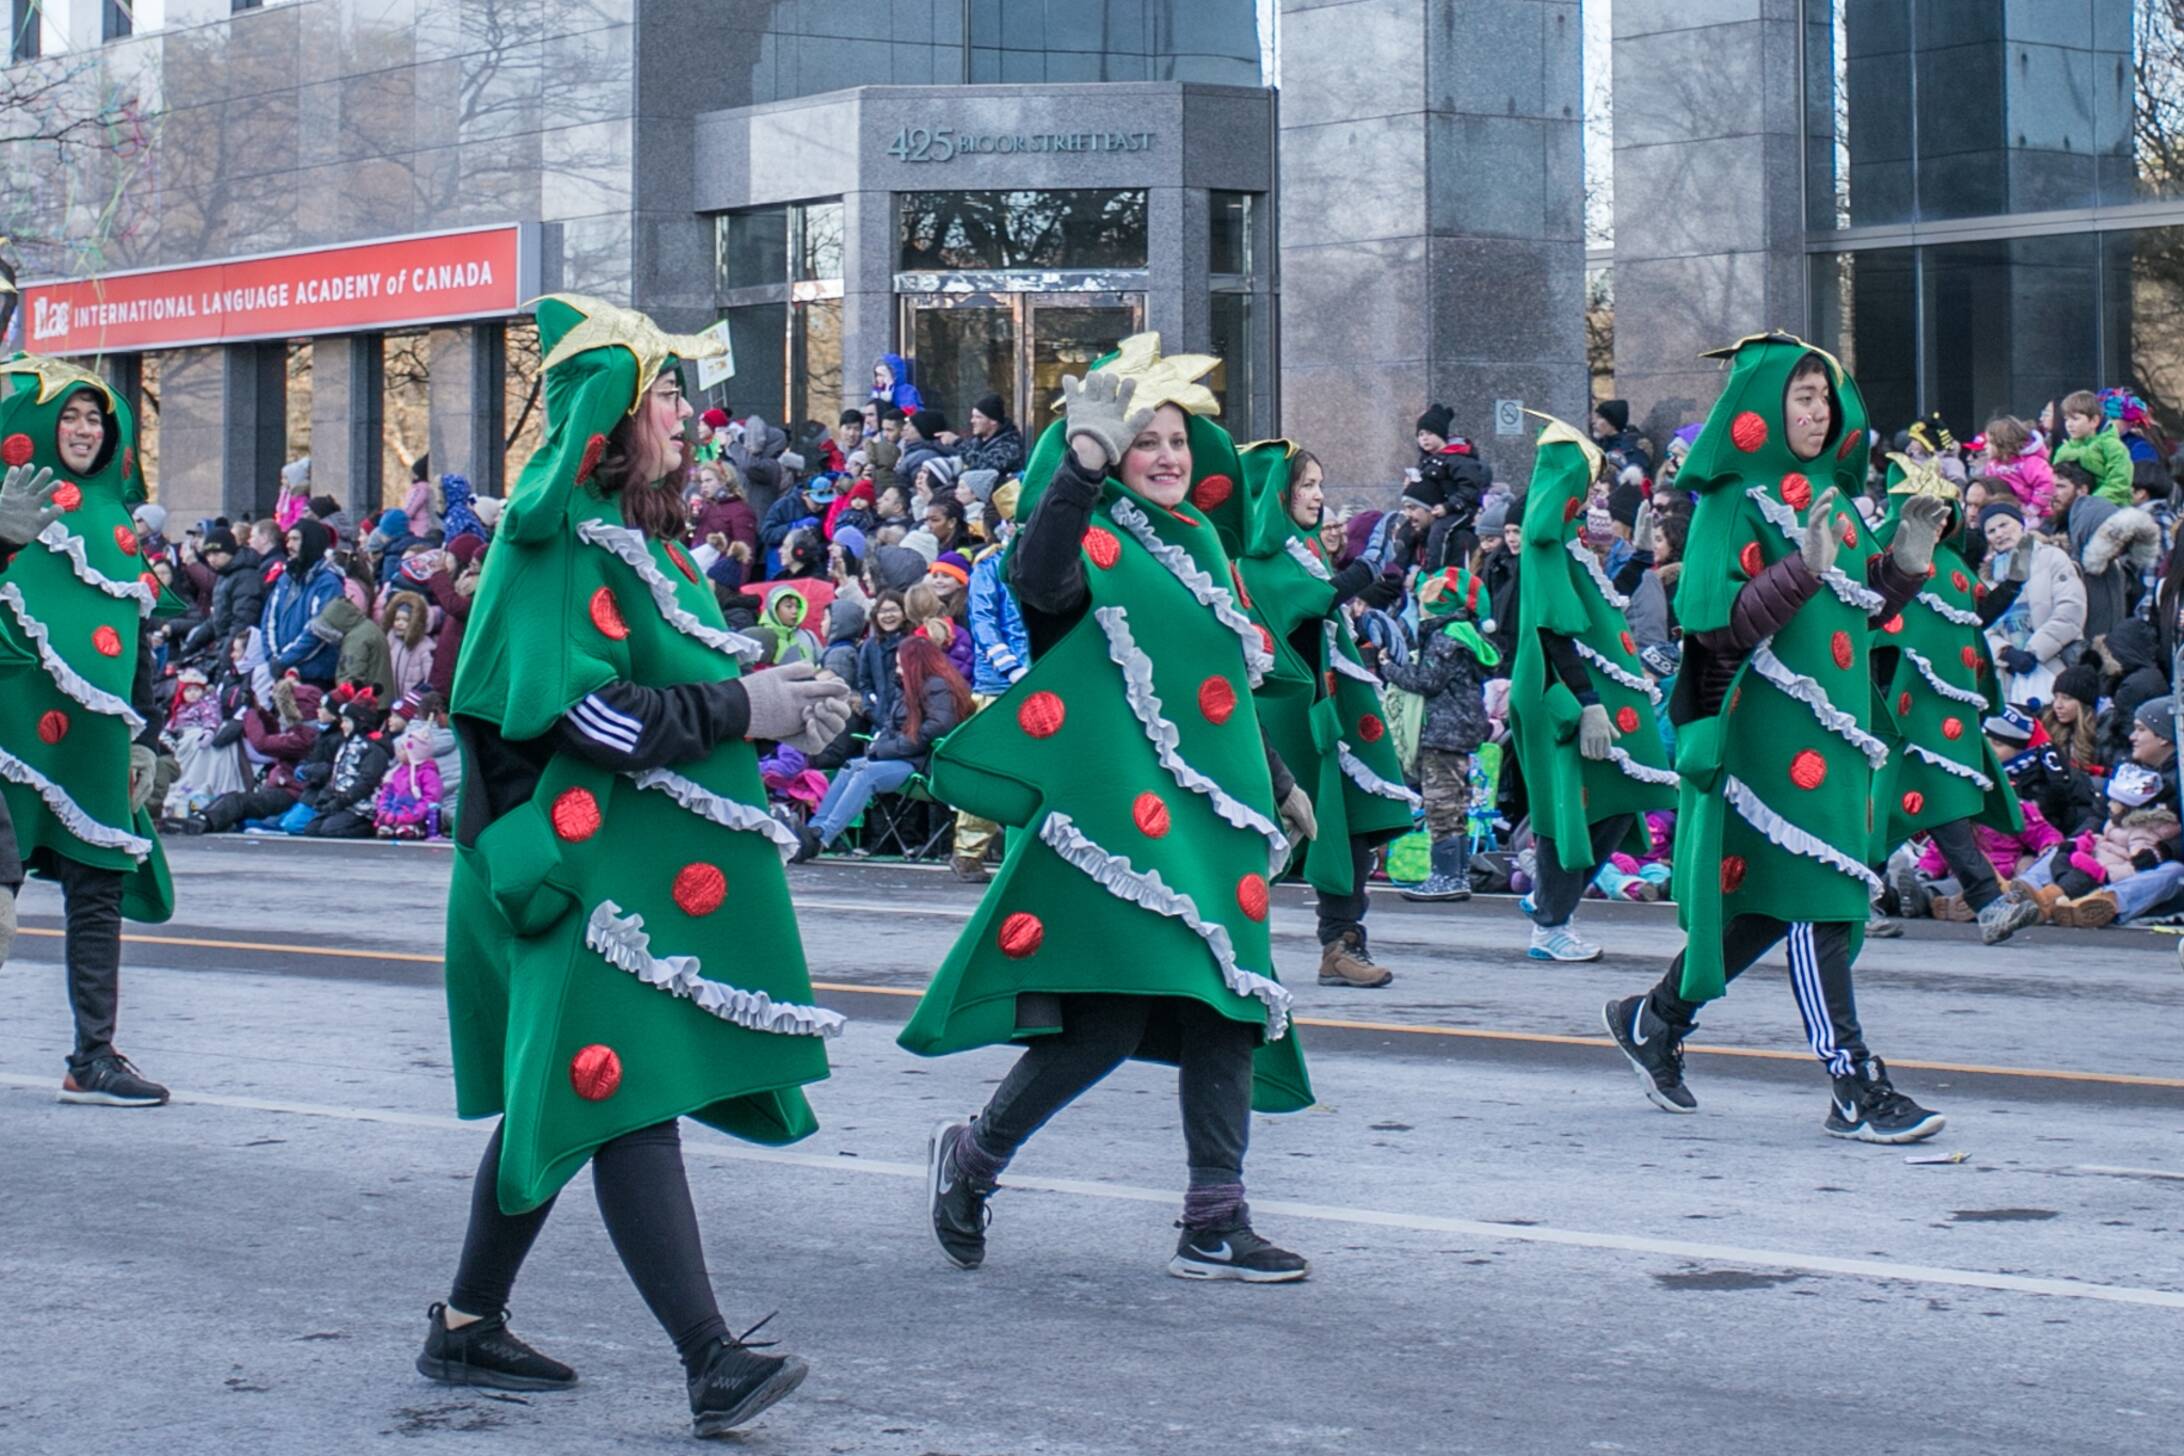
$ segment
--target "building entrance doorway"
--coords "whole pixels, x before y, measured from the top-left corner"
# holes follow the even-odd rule
[[[1065,372],[1082,377],[1093,363],[1143,327],[1144,294],[1127,292],[1050,294],[997,291],[902,294],[901,336],[923,399],[946,414],[953,429],[968,432],[970,406],[987,393],[999,394],[1030,443],[1047,420]]]

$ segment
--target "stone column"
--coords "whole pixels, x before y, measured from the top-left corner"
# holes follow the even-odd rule
[[[1658,442],[1681,423],[1702,418],[1720,390],[1721,366],[1698,355],[1771,327],[1806,335],[1809,310],[1805,267],[1800,141],[1802,88],[1798,70],[1797,6],[1789,0],[1710,0],[1702,8],[1680,0],[1616,0],[1613,15],[1615,216],[1615,372],[1617,392],[1631,404],[1632,419]]]
[[[318,338],[313,342],[312,467],[314,494],[331,494],[358,518],[383,506],[384,336],[373,334]]]
[[[843,356],[847,398],[844,406],[861,405],[870,392],[872,364],[882,353],[896,351],[897,306],[893,280],[899,251],[892,211],[892,193],[882,190],[850,192],[844,195]]]
[[[1430,400],[1453,407],[1459,432],[1478,438],[1498,477],[1520,483],[1529,472],[1530,434],[1493,436],[1493,402],[1507,398],[1566,416],[1583,411],[1586,397],[1583,288],[1580,23],[1576,0],[1283,0],[1283,92],[1281,108],[1281,430],[1320,454],[1335,489],[1383,503],[1415,454],[1412,423]]]
[[[287,345],[283,339],[224,346],[219,425],[223,513],[238,521],[246,513],[254,518],[271,514],[278,501],[281,469],[287,460],[286,412]]]
[[[498,321],[431,330],[428,344],[430,413],[429,450],[433,474],[458,473],[466,476],[479,495],[504,496],[505,382],[505,335],[502,325]]]
[[[225,363],[223,349],[211,347],[160,352],[157,371],[158,459],[150,484],[157,498],[176,517],[189,520],[223,513],[240,520],[231,510],[224,488],[227,477],[223,455],[222,418]]]

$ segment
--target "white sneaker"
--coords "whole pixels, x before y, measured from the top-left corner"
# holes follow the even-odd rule
[[[1603,953],[1602,948],[1577,936],[1570,924],[1551,928],[1533,926],[1528,953],[1532,959],[1569,963],[1588,962],[1600,959]]]

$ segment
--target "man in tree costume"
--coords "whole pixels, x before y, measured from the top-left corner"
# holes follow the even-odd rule
[[[1323,473],[1317,459],[1288,440],[1252,444],[1241,452],[1241,487],[1228,489],[1222,477],[1194,492],[1193,502],[1214,523],[1232,557],[1242,606],[1273,643],[1273,664],[1252,696],[1265,739],[1311,797],[1317,831],[1300,857],[1302,874],[1318,895],[1319,984],[1371,988],[1388,985],[1394,976],[1370,956],[1364,924],[1373,849],[1411,828],[1419,802],[1406,785],[1376,678],[1364,665],[1342,607],[1374,582],[1374,567],[1363,560],[1335,571],[1320,540]]]
[[[1593,441],[1563,421],[1545,418],[1523,514],[1523,555],[1518,572],[1517,641],[1510,691],[1512,730],[1529,802],[1537,869],[1536,885],[1524,906],[1534,923],[1528,953],[1532,958],[1565,962],[1597,960],[1602,950],[1574,933],[1574,912],[1601,862],[1621,846],[1643,854],[1650,842],[1643,814],[1673,804],[1678,778],[1668,763],[1655,715],[1660,693],[1646,673],[1624,613],[1629,601],[1577,533],[1603,459]]]
[[[1793,986],[1811,1045],[1835,1081],[1825,1129],[1835,1136],[1898,1143],[1932,1136],[1944,1120],[1893,1089],[1882,1062],[1867,1049],[1854,1004],[1852,969],[1878,879],[1866,865],[1875,830],[1872,788],[1888,752],[1876,729],[1870,642],[1927,583],[1948,507],[1933,497],[1909,497],[1885,551],[1848,502],[1866,475],[1866,414],[1854,383],[1835,359],[1790,336],[1766,333],[1710,356],[1731,359],[1729,379],[1678,478],[1698,495],[1676,605],[1687,645],[1672,707],[1681,784],[1674,892],[1688,944],[1650,994],[1607,1003],[1603,1017],[1654,1102],[1670,1112],[1697,1108],[1683,1079],[1681,1045],[1702,1006],[1776,943],[1787,937]]]
[[[28,869],[60,885],[66,904],[65,956],[77,1036],[59,1099],[99,1105],[150,1106],[167,1102],[167,1089],[142,1077],[113,1044],[118,1009],[121,920],[164,922],[173,912],[172,886],[147,803],[154,777],[158,721],[144,620],[181,609],[143,562],[129,507],[147,498],[133,452],[133,420],[125,403],[101,378],[63,361],[20,355],[0,364],[0,503],[14,552],[0,576],[0,792],[12,823],[18,866],[0,863],[0,883]]]
[[[1953,544],[1965,525],[1960,491],[1932,462],[1892,453],[1889,474],[1889,510],[1875,532],[1883,547],[1894,539],[1908,500],[1939,500],[1948,513],[1942,540],[1934,550],[1934,574],[1898,615],[1885,622],[1872,650],[1877,680],[1882,686],[1892,752],[1873,789],[1880,831],[1871,861],[1885,866],[1893,849],[1921,833],[1930,835],[1959,882],[1986,944],[1997,944],[2040,919],[2036,902],[2004,893],[1993,865],[1975,842],[1974,821],[2013,834],[2023,830],[2023,817],[2013,787],[1981,724],[2005,702],[1983,632],[2017,596],[2022,579],[2007,579],[1993,591],[1983,589]],[[1923,912],[1915,871],[1899,887],[1902,914]],[[2029,548],[2008,563],[2013,570],[2029,563]]]
[[[931,759],[935,792],[977,815],[1014,828],[1002,868],[900,1038],[923,1056],[1021,1042],[1025,1053],[974,1122],[943,1123],[929,1145],[930,1217],[945,1255],[962,1268],[982,1262],[987,1198],[1014,1151],[1055,1113],[1131,1056],[1177,1063],[1190,1178],[1179,1245],[1168,1270],[1181,1277],[1283,1282],[1305,1278],[1307,1263],[1252,1231],[1241,1173],[1251,1111],[1295,1111],[1313,1101],[1285,991],[1271,968],[1268,879],[1291,855],[1283,821],[1308,834],[1310,798],[1268,754],[1249,697],[1272,665],[1274,641],[1240,606],[1231,564],[1212,525],[1192,501],[1234,488],[1240,463],[1200,378],[1218,362],[1199,355],[1160,359],[1155,335],[1139,335],[1062,393],[1065,417],[1044,432],[1029,464],[1007,574],[1030,629],[1033,666],[1002,698],[953,733]]]
[[[628,1272],[682,1355],[698,1435],[726,1432],[796,1387],[805,1367],[732,1339],[713,1299],[681,1160],[676,1119],[687,1115],[751,1142],[787,1144],[815,1130],[801,1086],[827,1076],[824,1044],[842,1018],[815,1006],[780,861],[794,840],[768,816],[751,737],[823,744],[846,723],[846,700],[807,666],[741,676],[758,645],[726,629],[710,585],[677,544],[686,420],[678,366],[704,343],[663,335],[646,317],[590,299],[553,295],[537,305],[546,380],[547,437],[512,491],[477,591],[451,701],[465,766],[448,915],[447,976],[458,1107],[464,1117],[502,1116],[478,1170],[462,1261],[446,1305],[434,1304],[420,1372],[447,1383],[550,1390],[576,1377],[507,1331],[506,1295],[562,1184],[588,1160],[603,1217]]]

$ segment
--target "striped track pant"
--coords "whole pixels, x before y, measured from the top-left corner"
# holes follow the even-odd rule
[[[1724,974],[1732,981],[1778,943],[1787,939],[1790,981],[1812,1050],[1833,1076],[1845,1076],[1869,1057],[1855,1005],[1850,950],[1853,925],[1841,922],[1789,922],[1751,913],[1731,918],[1723,933]],[[1679,995],[1683,965],[1680,953],[1651,995],[1654,1011],[1673,1025],[1692,1025],[1703,1003],[1686,1001]]]

